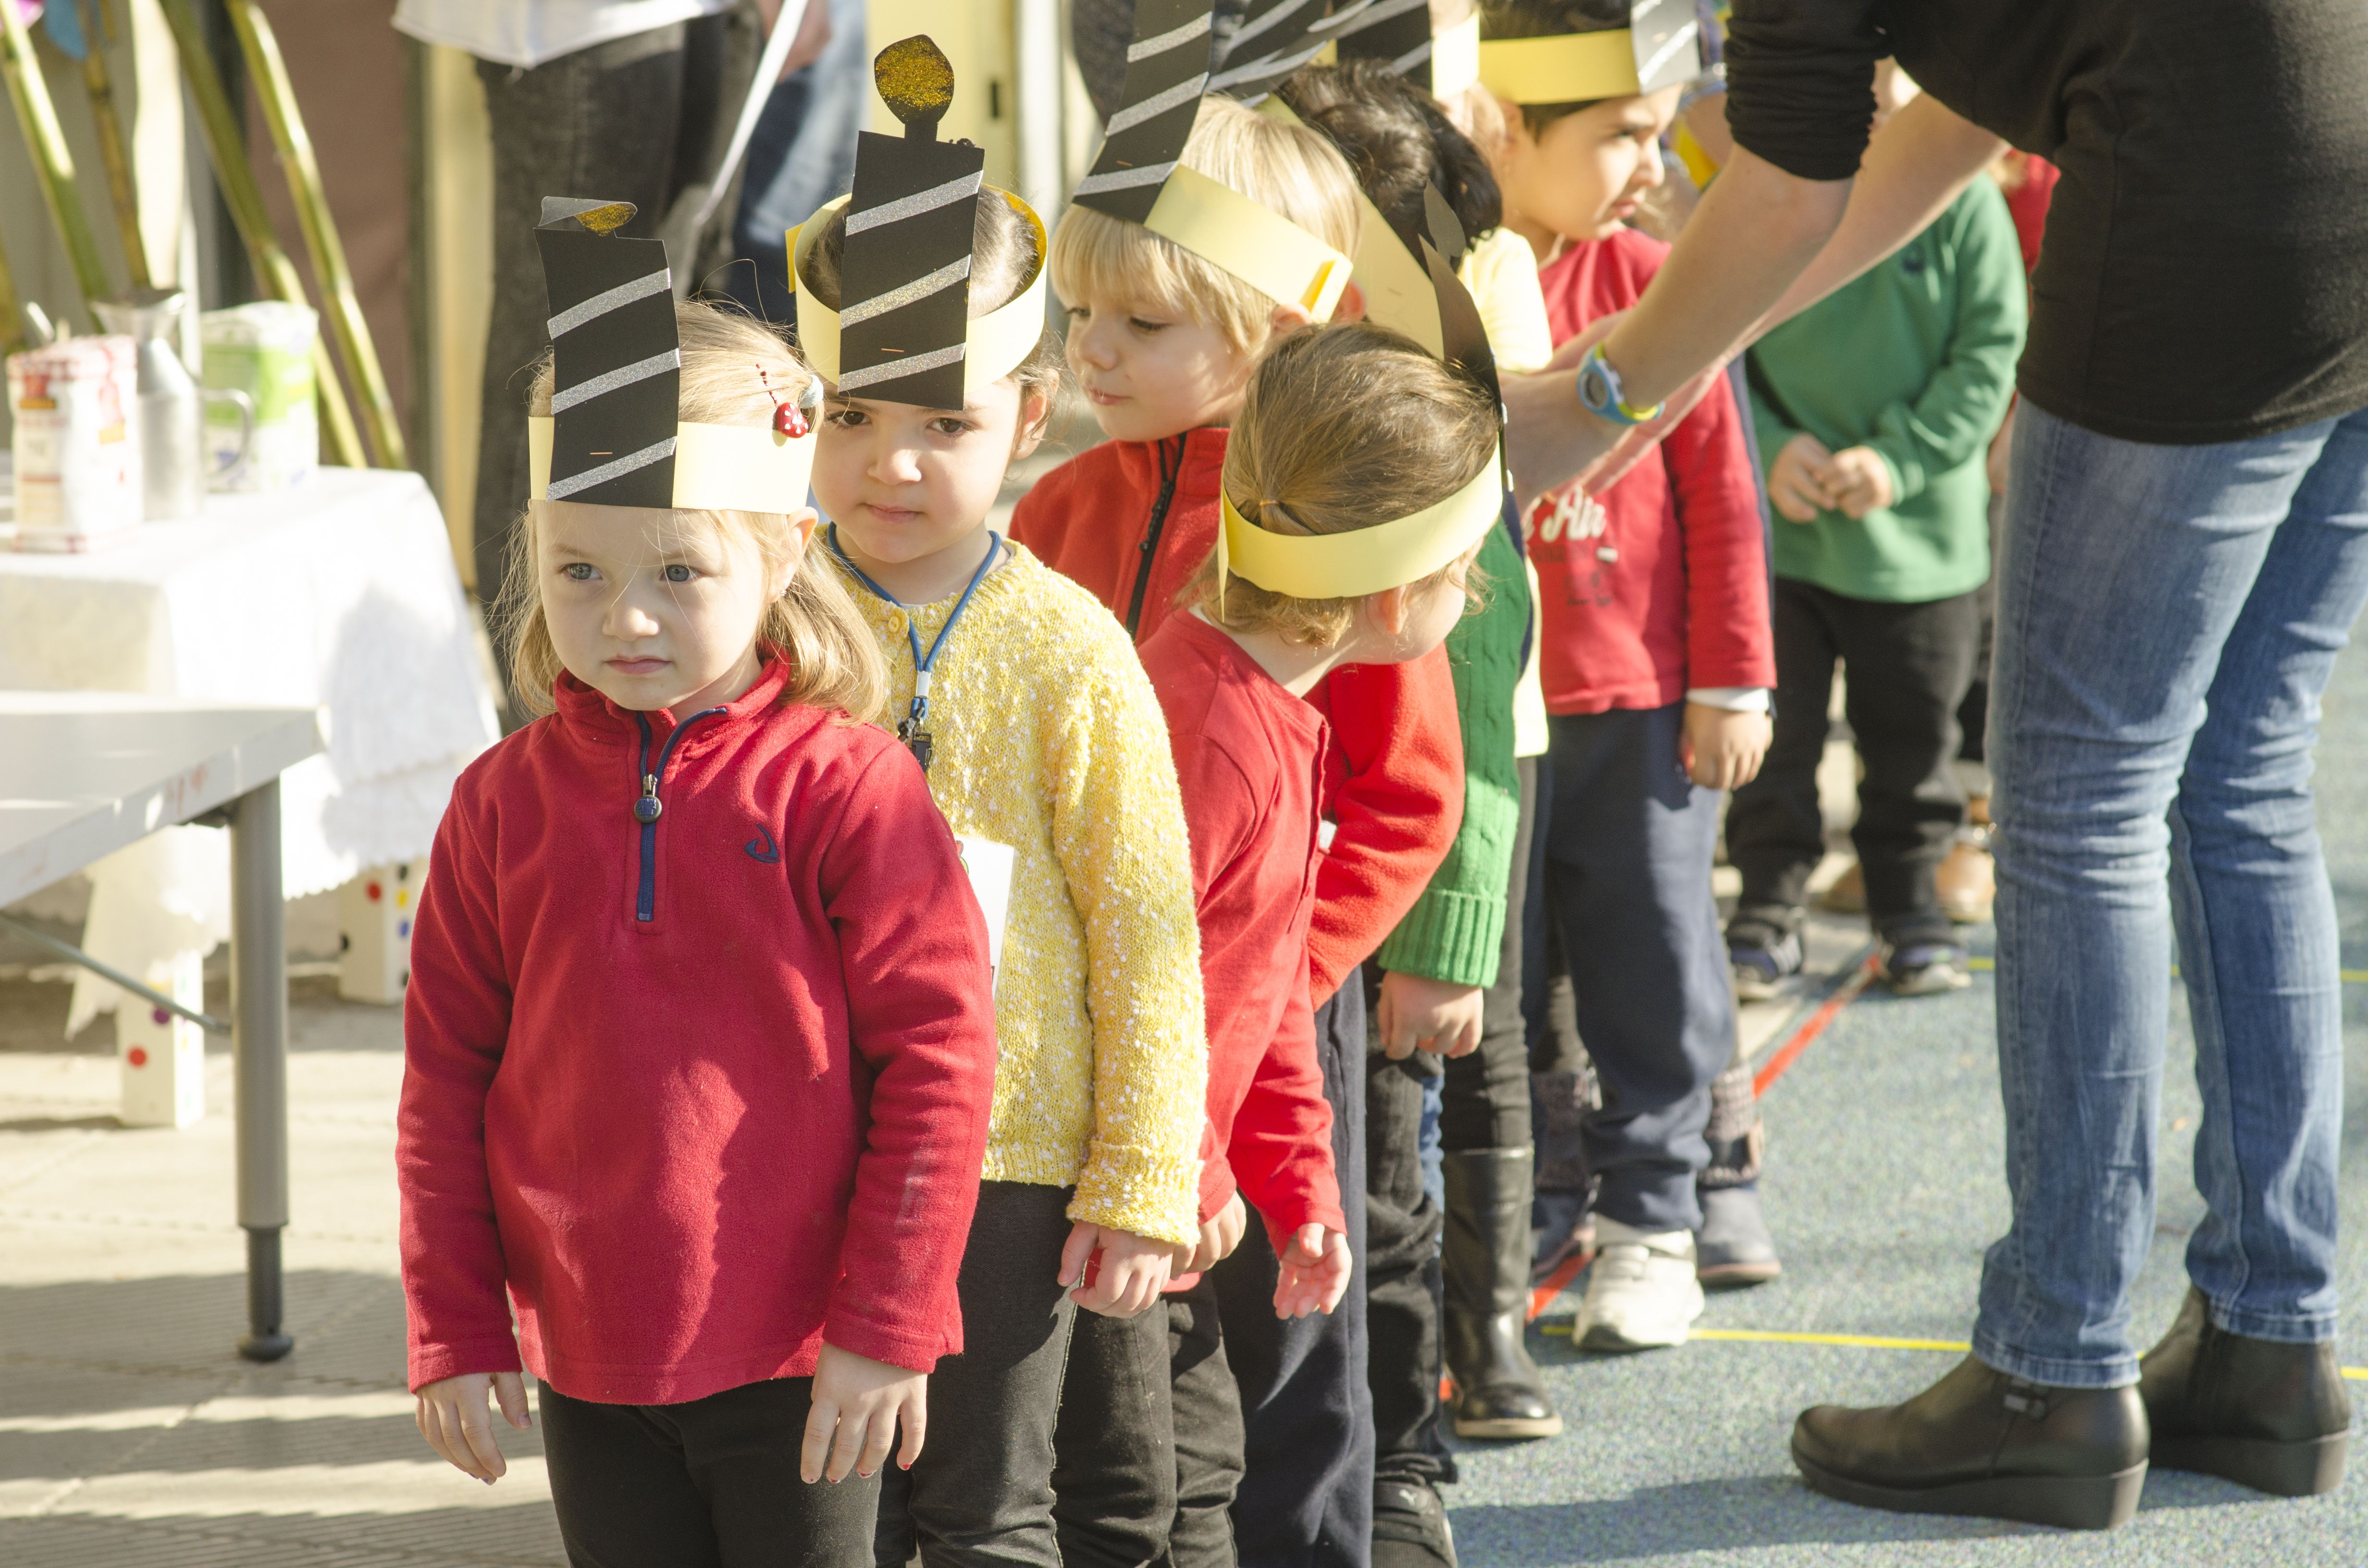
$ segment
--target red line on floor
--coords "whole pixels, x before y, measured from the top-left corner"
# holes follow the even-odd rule
[[[1755,1096],[1762,1096],[1788,1070],[1850,1003],[1862,992],[1880,969],[1880,950],[1870,951],[1861,964],[1770,1058],[1754,1077]]]
[[[1592,1250],[1575,1254],[1566,1258],[1543,1280],[1533,1289],[1526,1315],[1530,1321],[1534,1321],[1570,1283],[1593,1257]]]

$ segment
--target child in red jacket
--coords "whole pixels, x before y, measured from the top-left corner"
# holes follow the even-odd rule
[[[1525,521],[1542,586],[1542,665],[1552,734],[1538,832],[1545,840],[1545,894],[1564,940],[1581,1038],[1603,1091],[1583,1131],[1588,1167],[1597,1177],[1597,1256],[1575,1332],[1586,1349],[1628,1350],[1682,1343],[1702,1309],[1694,1233],[1703,1222],[1695,1180],[1707,1163],[1713,1082],[1735,1054],[1735,1023],[1725,949],[1710,881],[1722,792],[1753,778],[1769,743],[1768,690],[1774,679],[1766,553],[1753,472],[1733,393],[1722,381],[1649,456],[1598,498],[1574,485],[1539,498]],[[1497,158],[1508,222],[1547,259],[1540,278],[1556,342],[1636,301],[1668,247],[1625,226],[1662,175],[1658,142],[1676,112],[1679,84],[1641,92],[1625,6],[1553,0],[1483,0],[1481,79],[1497,94],[1507,131]],[[1601,33],[1602,49],[1566,48],[1572,33]]]
[[[1307,699],[1328,673],[1342,665],[1394,665],[1434,650],[1464,610],[1464,579],[1502,494],[1493,484],[1497,427],[1492,399],[1395,334],[1358,324],[1305,331],[1287,340],[1258,369],[1223,480],[1236,518],[1257,516],[1270,531],[1337,536],[1459,498],[1470,503],[1438,527],[1444,567],[1388,571],[1325,598],[1270,592],[1247,579],[1265,570],[1235,551],[1233,578],[1209,562],[1187,591],[1198,603],[1170,617],[1140,650],[1167,716],[1190,829],[1210,1039],[1209,1112],[1214,1152],[1206,1167],[1204,1210],[1220,1217],[1190,1267],[1212,1267],[1242,1225],[1245,1197],[1258,1211],[1281,1264],[1277,1312],[1331,1312],[1349,1284],[1351,1266],[1303,956],[1315,892],[1325,720]],[[1215,1279],[1187,1277],[1170,1296],[1168,1322],[1178,1506],[1165,1556],[1178,1568],[1231,1568],[1235,1538],[1227,1515],[1242,1474],[1244,1427],[1224,1351],[1248,1326],[1225,1316]],[[1261,526],[1232,520],[1229,540]]]
[[[490,1483],[505,1471],[489,1424],[488,1391],[514,1427],[529,1425],[520,1360],[537,1374],[552,1495],[571,1557],[625,1564],[797,1559],[869,1568],[879,1471],[902,1422],[904,1465],[922,1448],[927,1371],[962,1344],[955,1286],[987,1134],[996,1050],[986,933],[954,842],[906,749],[847,715],[876,708],[885,681],[873,642],[832,576],[803,560],[816,515],[763,510],[805,489],[814,381],[765,327],[645,290],[618,306],[612,280],[665,267],[595,225],[605,210],[581,202],[590,221],[544,250],[560,345],[533,393],[536,483],[513,573],[518,696],[542,715],[466,770],[439,831],[415,938],[397,1153],[411,1369],[422,1433],[452,1464]],[[619,354],[641,362],[679,347],[679,399],[568,393]],[[615,451],[673,448],[673,456],[619,475]]]

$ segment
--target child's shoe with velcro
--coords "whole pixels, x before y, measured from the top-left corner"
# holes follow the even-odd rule
[[[1574,1343],[1578,1349],[1603,1352],[1626,1352],[1682,1345],[1705,1305],[1698,1276],[1695,1240],[1690,1230],[1647,1233],[1600,1215],[1597,1221],[1599,1252],[1589,1268],[1586,1293],[1574,1327]]]

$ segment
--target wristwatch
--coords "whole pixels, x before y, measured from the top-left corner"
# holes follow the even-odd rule
[[[1582,405],[1596,415],[1617,424],[1633,426],[1656,418],[1662,407],[1657,403],[1639,410],[1627,402],[1620,375],[1603,357],[1600,343],[1588,350],[1577,370],[1577,393]]]

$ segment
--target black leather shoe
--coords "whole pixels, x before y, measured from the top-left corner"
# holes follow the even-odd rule
[[[2135,1388],[2095,1390],[2046,1387],[2011,1377],[1969,1356],[1938,1383],[1901,1405],[1874,1409],[1812,1408],[1798,1417],[1792,1443],[1793,1457],[1811,1488],[1847,1502],[1896,1511],[1987,1517],[2072,1528],[2112,1528],[2127,1522],[2135,1510],[2147,1466],[2148,1433],[2146,1410]]]
[[[1459,1568],[1445,1508],[1434,1487],[1420,1478],[1382,1478],[1375,1483],[1372,1555],[1372,1568]]]
[[[1451,1411],[1457,1436],[1470,1438],[1520,1439],[1556,1436],[1564,1425],[1525,1346],[1526,1310],[1530,1290],[1532,1150],[1525,1148],[1450,1152],[1442,1156],[1447,1202],[1442,1254],[1444,1355],[1455,1390]]]
[[[2152,1462],[2164,1468],[2213,1474],[2266,1493],[2292,1496],[2331,1492],[2342,1479],[2352,1413],[2333,1344],[2287,1344],[2237,1335],[2214,1325],[2204,1296],[2192,1286],[2181,1312],[2166,1336],[2142,1358],[2139,1390],[2153,1433]]]

